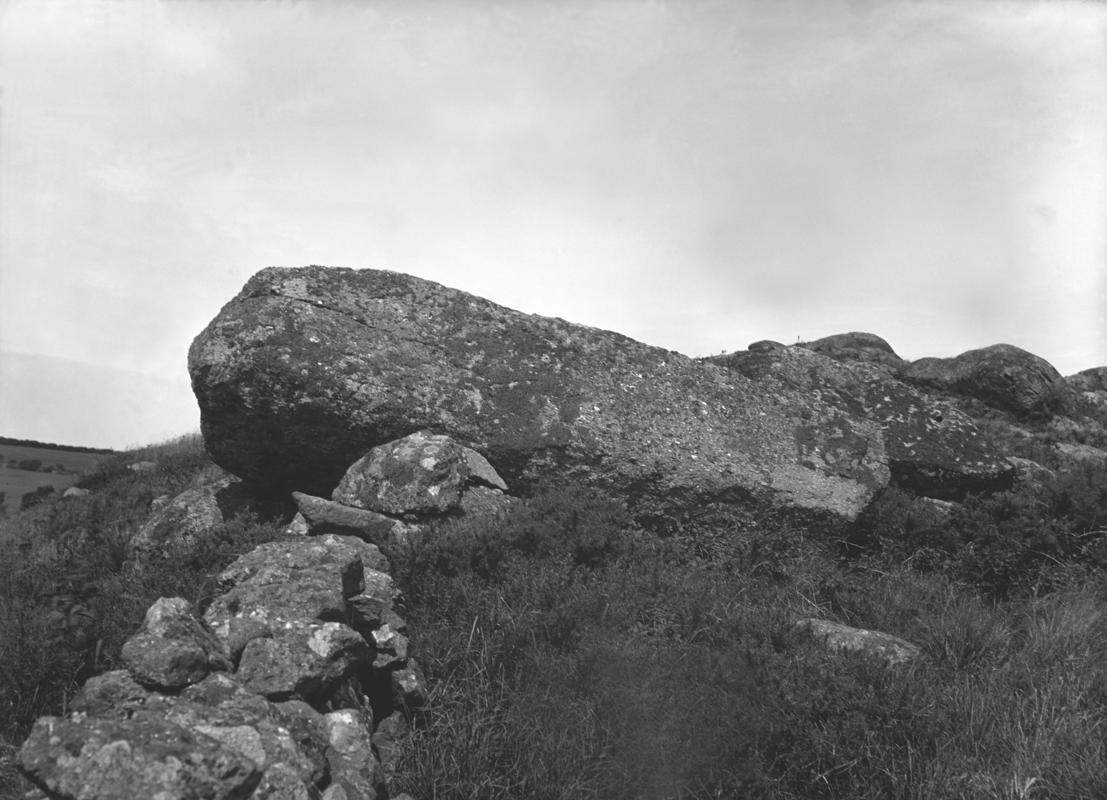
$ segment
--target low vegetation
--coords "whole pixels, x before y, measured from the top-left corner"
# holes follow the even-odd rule
[[[202,607],[214,594],[214,577],[229,561],[261,542],[277,538],[280,529],[243,515],[214,530],[203,546],[179,552],[169,551],[140,570],[128,558],[129,538],[147,518],[154,498],[177,494],[206,473],[218,471],[206,456],[198,434],[152,447],[104,458],[93,472],[81,478],[77,485],[92,490],[88,496],[62,499],[54,496],[0,520],[0,798],[19,798],[31,787],[14,770],[14,754],[39,715],[61,713],[86,677],[121,666],[119,653],[123,642],[137,630],[148,607],[160,596],[182,596]],[[157,465],[148,471],[131,471],[127,465],[146,459]]]
[[[424,799],[617,798],[1053,799],[1107,796],[1107,469],[1102,463],[1059,470],[1018,492],[975,498],[951,511],[897,490],[886,491],[850,541],[827,541],[769,520],[701,535],[659,537],[636,527],[627,508],[584,487],[557,487],[524,501],[493,523],[452,522],[431,541],[393,556],[415,653],[427,674],[432,702],[414,718],[414,733],[398,767],[393,788]],[[236,555],[279,535],[278,526],[242,516],[215,530],[205,548],[176,553],[141,571],[127,560],[127,542],[158,496],[179,492],[216,469],[195,436],[154,448],[109,456],[78,484],[93,491],[86,498],[50,499],[0,522],[0,740],[4,749],[0,797],[19,797],[26,789],[10,759],[37,715],[62,712],[85,677],[119,666],[119,648],[157,596],[180,595],[203,607],[212,594],[214,575]],[[922,645],[923,657],[894,669],[862,654],[830,653],[794,634],[794,622],[808,616],[894,633]],[[100,623],[84,638],[59,622],[85,607]],[[153,460],[156,468],[134,473],[128,463]]]
[[[1031,491],[974,499],[947,519],[930,504],[891,489],[874,509],[863,542],[812,541],[798,531],[763,526],[718,532],[709,540],[655,539],[636,529],[624,509],[584,490],[561,490],[533,498],[492,526],[456,525],[401,563],[415,651],[424,662],[434,694],[402,765],[398,785],[417,797],[454,798],[1073,798],[1107,797],[1107,595],[1102,562],[1107,516],[1107,468],[1078,468]],[[923,645],[924,657],[908,667],[891,669],[863,655],[829,653],[795,636],[794,622],[811,615],[894,633]]]

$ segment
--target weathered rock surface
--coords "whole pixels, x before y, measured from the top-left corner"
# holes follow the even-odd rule
[[[938,499],[959,499],[969,492],[1002,489],[1012,484],[1014,469],[983,436],[971,419],[948,404],[936,401],[887,374],[881,367],[859,362],[840,362],[802,347],[752,351],[743,351],[704,359],[737,371],[775,393],[789,389],[836,409],[849,418],[866,418],[880,427],[893,484]]]
[[[1074,396],[1072,390],[1055,368],[1042,358],[1012,345],[999,344],[965,352],[953,358],[922,358],[901,369],[899,374],[902,379],[917,385],[975,398],[995,408],[1007,411],[1019,418],[1044,420],[1070,409]]]
[[[178,689],[201,680],[214,670],[226,670],[232,667],[226,649],[221,641],[193,615],[191,604],[182,598],[161,598],[148,609],[142,628],[123,645],[122,652],[123,661],[136,680],[145,685],[168,689]]]
[[[165,720],[155,714],[141,714],[124,721],[107,718],[86,718],[79,714],[66,718],[40,717],[21,750],[21,764],[28,777],[54,797],[113,800],[123,798],[248,798],[260,781],[262,772],[252,759],[215,738]]]
[[[891,634],[852,627],[822,619],[810,618],[799,620],[795,626],[797,631],[821,642],[829,649],[839,651],[862,652],[881,658],[890,666],[903,664],[917,657],[922,652],[919,646]]]
[[[116,799],[136,797],[194,798],[385,798],[389,795],[372,737],[394,749],[397,732],[406,729],[396,717],[426,699],[419,667],[407,655],[407,641],[395,626],[404,624],[392,605],[396,595],[389,575],[363,565],[388,566],[377,548],[356,538],[325,535],[266,544],[237,560],[220,575],[222,589],[208,613],[214,632],[194,617],[187,601],[164,597],[150,608],[142,629],[123,647],[127,669],[105,673],[86,682],[69,716],[40,718],[20,752],[20,769],[51,797]],[[377,719],[389,722],[378,732]]]
[[[297,505],[304,527],[303,534],[319,535],[330,533],[346,536],[355,536],[382,548],[388,547],[398,540],[404,540],[413,530],[412,526],[401,520],[373,511],[298,492],[292,492],[293,497]]]
[[[132,549],[152,553],[159,553],[169,544],[181,544],[187,546],[195,543],[210,529],[224,522],[224,518],[215,494],[231,482],[227,481],[215,484],[186,490],[159,507],[133,536],[130,542]]]
[[[804,343],[800,346],[839,361],[860,361],[880,365],[896,371],[909,363],[897,355],[887,341],[874,334],[862,332],[851,332],[829,336],[810,342]]]
[[[477,297],[413,277],[390,272],[313,267],[301,269],[269,268],[258,273],[193,342],[189,362],[207,444],[214,459],[237,475],[320,496],[330,491],[350,463],[370,448],[420,430],[447,433],[483,455],[515,490],[524,493],[552,477],[581,480],[630,499],[640,520],[661,523],[675,521],[708,503],[757,504],[839,523],[854,519],[889,478],[882,437],[877,425],[783,386],[773,393],[743,375],[603,331],[509,310]]]
[[[507,490],[507,485],[485,458],[475,451],[461,445],[447,436],[419,431],[401,439],[376,447],[349,467],[331,496],[337,502],[390,515],[439,515],[459,508],[465,488],[474,484],[483,484],[494,489]]]
[[[1082,399],[1101,411],[1107,410],[1107,367],[1098,367],[1082,371],[1065,379],[1069,387]]]
[[[310,703],[324,701],[339,682],[373,660],[370,648],[363,637],[341,622],[293,621],[247,642],[241,652],[236,677],[249,691],[275,699],[301,699]]]
[[[1075,392],[1102,392],[1107,393],[1107,366],[1087,369],[1065,379],[1068,384]]]

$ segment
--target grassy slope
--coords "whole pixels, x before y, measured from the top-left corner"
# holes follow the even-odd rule
[[[432,703],[416,720],[416,732],[396,778],[396,787],[423,798],[1083,798],[1107,796],[1107,531],[1107,469],[1089,467],[1061,476],[1038,491],[974,501],[946,521],[937,520],[928,506],[902,493],[888,492],[853,543],[815,541],[798,531],[768,526],[661,540],[632,526],[626,510],[579,488],[550,489],[494,524],[454,524],[424,548],[396,557],[395,570],[405,592],[414,650],[430,677]],[[25,550],[0,553],[0,734],[8,760],[0,768],[0,798],[26,790],[9,759],[36,715],[60,712],[81,679],[118,665],[118,648],[156,596],[178,594],[203,605],[214,573],[236,553],[277,534],[277,528],[240,520],[214,532],[210,547],[197,554],[170,554],[165,569],[136,574],[124,561],[126,538],[147,515],[150,501],[216,472],[195,437],[153,449],[110,457],[83,483],[94,490],[90,497],[44,504],[0,523]],[[899,634],[922,645],[925,657],[909,667],[891,670],[856,655],[830,654],[793,636],[793,621],[811,615]],[[91,583],[99,591],[86,602],[103,613],[98,649],[64,640],[48,614],[59,597],[71,599]],[[150,473],[130,473],[123,464],[142,458],[160,463]]]
[[[495,528],[459,526],[402,566],[416,653],[424,662],[435,694],[401,771],[399,785],[418,797],[453,798],[1017,798],[1087,798],[1107,796],[1107,610],[1102,573],[1076,559],[1040,592],[1050,560],[1026,568],[1020,587],[974,584],[954,568],[915,569],[893,549],[845,558],[833,543],[808,541],[798,531],[721,531],[709,540],[657,542],[637,532],[614,510],[579,492],[537,498]],[[818,616],[898,634],[921,644],[926,656],[913,666],[891,670],[860,655],[828,654],[791,633],[796,618]]]

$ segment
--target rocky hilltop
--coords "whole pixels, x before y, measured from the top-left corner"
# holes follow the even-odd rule
[[[262,502],[256,490],[291,499],[298,510],[279,538],[241,556],[219,575],[219,592],[202,611],[181,598],[162,598],[151,606],[141,629],[122,646],[121,667],[89,680],[66,715],[39,718],[20,752],[20,768],[39,788],[28,797],[90,798],[161,797],[411,798],[390,794],[389,781],[415,708],[428,701],[421,669],[409,652],[390,559],[410,555],[454,521],[476,521],[477,527],[523,506],[519,498],[558,483],[579,482],[619,498],[647,530],[760,534],[768,514],[813,533],[849,534],[859,529],[876,498],[908,494],[938,520],[966,496],[1033,482],[1059,465],[1106,458],[1107,368],[1063,378],[1043,359],[1007,344],[909,363],[874,333],[851,332],[792,346],[762,340],[741,351],[699,359],[638,343],[619,334],[510,310],[473,295],[395,272],[314,267],[268,268],[255,275],[194,341],[188,359],[207,451],[241,481],[223,474],[156,504],[129,544],[136,562],[159,557],[167,542],[193,547],[236,507]],[[867,650],[891,668],[921,656],[921,647],[897,636],[807,617],[792,628],[836,650]]]
[[[215,461],[240,476],[287,490],[327,492],[350,462],[372,447],[422,429],[451,436],[486,457],[513,487],[524,493],[550,480],[579,480],[629,499],[640,521],[660,527],[686,524],[709,506],[756,514],[769,511],[837,527],[855,520],[882,488],[895,481],[942,499],[1009,483],[1014,471],[964,414],[874,368],[792,348],[752,355],[698,360],[597,329],[514,311],[469,294],[397,272],[316,267],[270,268],[257,273],[194,341],[188,361],[208,447]],[[872,340],[861,339],[860,352],[874,352]]]

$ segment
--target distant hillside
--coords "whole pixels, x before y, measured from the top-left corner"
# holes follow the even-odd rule
[[[10,445],[50,450],[81,453],[98,454],[110,454],[117,452],[109,448],[96,448],[39,441],[0,436],[0,445]]]

